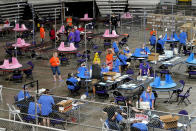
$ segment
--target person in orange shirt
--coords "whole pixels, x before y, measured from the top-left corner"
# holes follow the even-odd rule
[[[109,66],[109,70],[112,70],[113,66],[113,55],[114,53],[112,49],[108,49],[107,51],[106,60],[106,65]]]
[[[43,25],[40,27],[40,31],[41,43],[43,43],[44,42],[45,34],[44,26]]]
[[[53,74],[54,81],[56,81],[56,72],[58,74],[59,80],[59,81],[63,81],[61,77],[60,70],[59,71],[60,60],[59,60],[57,52],[55,52],[54,51],[53,56],[49,61],[51,65],[51,67]]]
[[[70,27],[71,25],[72,27],[72,17],[69,16],[66,20],[66,21]]]
[[[151,32],[150,30],[150,36],[154,35],[152,34],[156,35],[156,30],[155,32],[154,27]]]

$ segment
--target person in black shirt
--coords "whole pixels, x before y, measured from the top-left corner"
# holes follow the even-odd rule
[[[118,21],[118,20],[116,16],[115,15],[114,13],[111,17],[111,22],[110,20],[111,25],[111,29],[116,31],[117,33],[116,27],[117,29]]]
[[[116,117],[118,114],[117,110],[118,112],[118,107],[113,106],[115,105],[111,105],[106,107],[103,109],[103,111],[106,115],[107,113],[108,119],[108,124],[110,129],[115,130],[119,130],[117,131],[121,130],[121,128],[119,124],[118,125]]]

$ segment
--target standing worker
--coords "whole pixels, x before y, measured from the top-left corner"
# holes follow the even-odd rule
[[[63,81],[61,77],[61,74],[59,68],[60,63],[57,52],[55,52],[54,51],[53,56],[50,60],[51,67],[53,74],[54,81],[56,81],[56,72],[57,72],[59,79],[59,81]]]
[[[184,52],[185,54],[187,50],[186,49],[186,44],[187,36],[186,31],[185,33],[182,29],[180,32],[181,32],[179,36],[179,44],[180,42],[178,52],[180,55],[181,49],[182,45],[183,47]]]
[[[43,24],[42,24],[40,28],[40,34],[41,40],[41,44],[43,44],[45,37],[45,32]]]

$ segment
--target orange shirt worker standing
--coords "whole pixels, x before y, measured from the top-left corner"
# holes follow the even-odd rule
[[[40,31],[41,43],[43,43],[45,36],[45,31],[43,25],[40,27]]]
[[[58,57],[58,55],[56,51],[55,53],[54,51],[53,56],[50,60],[49,62],[50,62],[51,67],[53,74],[54,81],[56,81],[56,72],[58,74],[59,80],[59,81],[63,81],[61,77],[61,74],[59,69],[60,61]]]

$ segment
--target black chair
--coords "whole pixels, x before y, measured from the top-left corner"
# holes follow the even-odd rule
[[[175,90],[172,92],[171,99],[174,94],[177,96],[177,101],[176,99],[177,103],[179,99],[179,96],[183,91],[185,84],[184,80],[179,80],[179,83],[181,83],[183,87],[182,88],[182,89]]]
[[[31,69],[25,70],[24,72],[25,76],[26,74],[25,81],[28,79],[34,80],[33,75],[34,64],[33,64],[30,60],[27,64],[31,66]]]
[[[185,104],[186,105],[188,104],[184,101],[187,100],[190,105],[191,103],[189,99],[188,99],[190,95],[190,91],[192,88],[193,87],[189,87],[187,91],[183,94],[184,93],[179,94],[178,97],[181,98],[178,104],[178,105],[182,103],[183,101]]]
[[[126,101],[124,100],[126,100],[124,96],[118,91],[114,91],[113,94],[114,98],[116,103],[119,104],[119,102],[122,102],[124,106],[125,104],[126,106]]]
[[[21,72],[22,71],[16,70],[13,71],[12,80],[17,83],[21,83],[23,78],[23,76]]]
[[[126,37],[122,38],[122,39],[119,43],[119,47],[121,47],[121,49],[124,45],[128,46],[127,41],[128,41],[128,37]]]
[[[109,95],[105,86],[97,85],[95,85],[96,93],[97,96],[99,96],[99,98],[105,99],[109,97]]]

